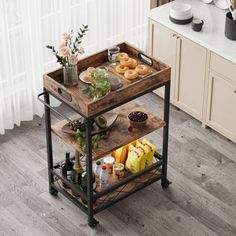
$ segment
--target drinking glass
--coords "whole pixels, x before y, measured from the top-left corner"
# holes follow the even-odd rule
[[[108,59],[111,63],[111,66],[116,66],[117,58],[118,55],[120,51],[120,48],[117,46],[111,46],[113,47],[108,48]]]

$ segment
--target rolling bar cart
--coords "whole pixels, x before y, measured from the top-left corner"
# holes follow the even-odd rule
[[[166,65],[149,56],[125,42],[118,45],[121,51],[127,53],[132,57],[138,60],[139,63],[146,64],[151,68],[151,73],[132,82],[126,80],[120,75],[110,68],[112,73],[116,74],[121,80],[124,86],[119,89],[111,92],[103,98],[94,101],[81,92],[87,85],[80,81],[77,87],[65,87],[63,84],[63,74],[62,69],[57,70],[45,75],[44,76],[44,92],[38,95],[38,99],[44,103],[45,109],[46,136],[49,183],[49,190],[50,194],[55,195],[59,192],[71,201],[88,215],[88,225],[94,228],[99,222],[95,220],[94,215],[121,200],[155,182],[161,180],[161,184],[163,188],[167,188],[170,183],[167,178],[168,140],[169,118],[170,92],[170,77],[171,69]],[[163,127],[162,154],[156,152],[153,164],[141,171],[135,174],[131,174],[112,184],[103,190],[99,189],[93,189],[92,174],[92,161],[97,160],[108,154],[116,149],[148,134]],[[55,109],[50,106],[50,100],[49,95],[54,97],[69,107],[85,119],[86,129],[86,141],[87,149],[86,153],[87,191],[85,192],[78,186],[64,178],[60,170],[56,169],[53,162],[52,137],[52,132],[61,138],[66,143],[76,150],[82,152],[80,147],[74,136],[62,132],[62,128],[68,120],[64,120],[52,125],[51,124],[51,109],[58,113]],[[119,118],[109,132],[108,139],[100,141],[98,149],[92,149],[92,119],[97,116],[114,109],[118,112],[122,112],[127,115],[131,109],[136,107],[131,101],[163,86],[165,87],[164,108],[164,118],[162,119],[147,111],[149,119],[146,127],[128,132],[129,122],[127,118]],[[78,66],[78,71],[82,72],[91,66],[108,66],[107,55],[107,49],[79,61]],[[70,190],[63,188],[61,182],[70,187]],[[42,100],[41,96],[45,97]]]

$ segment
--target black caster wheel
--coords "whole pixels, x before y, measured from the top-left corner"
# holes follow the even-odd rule
[[[49,192],[52,196],[57,196],[58,195],[58,191],[53,188],[51,188],[50,187]]]
[[[99,221],[98,221],[93,218],[91,220],[90,219],[88,224],[91,228],[95,228],[99,223]]]
[[[163,180],[161,184],[163,189],[167,189],[172,182],[171,182],[168,180]]]

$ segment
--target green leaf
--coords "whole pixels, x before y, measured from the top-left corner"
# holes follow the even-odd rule
[[[98,148],[98,144],[99,143],[95,142],[93,144],[93,149],[94,149]]]

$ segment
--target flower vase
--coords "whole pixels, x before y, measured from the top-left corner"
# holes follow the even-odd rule
[[[75,66],[67,66],[63,67],[63,76],[64,84],[68,86],[74,86],[78,84],[78,72],[77,65],[73,65]]]

